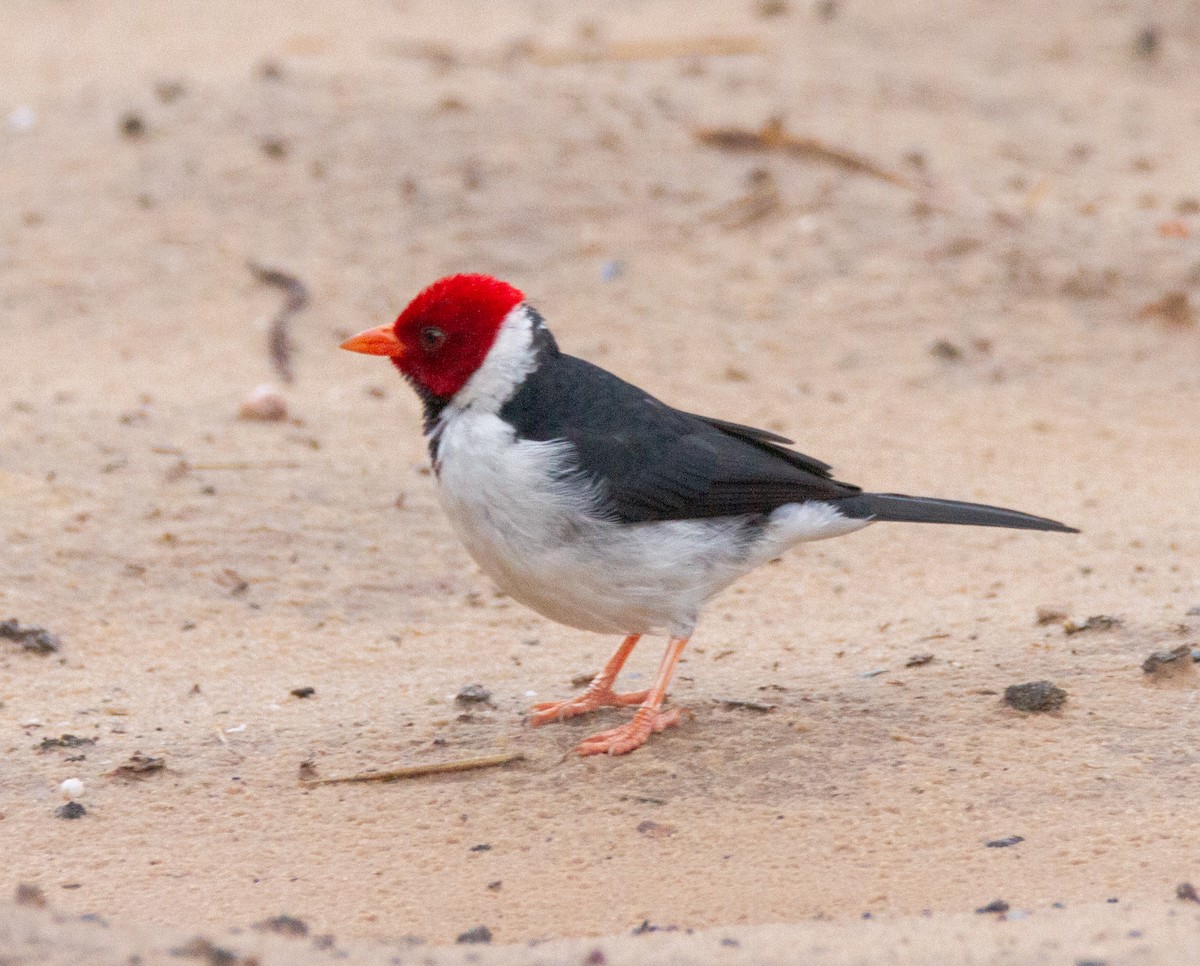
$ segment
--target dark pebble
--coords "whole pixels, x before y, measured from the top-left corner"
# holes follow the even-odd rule
[[[1123,624],[1120,618],[1109,615],[1094,615],[1088,617],[1081,625],[1068,620],[1064,625],[1064,634],[1071,635],[1083,632],[1111,630],[1119,627]]]
[[[284,914],[264,920],[254,925],[255,930],[272,932],[282,935],[294,937],[303,937],[308,935],[309,929],[305,922],[297,918]]]
[[[1002,914],[1008,912],[1010,908],[1009,902],[1001,899],[993,901],[982,907],[977,908],[975,912],[979,914],[996,913]]]
[[[986,842],[986,847],[991,848],[1006,848],[1020,843],[1024,841],[1023,837],[1018,835],[1014,835],[1003,838]]]
[[[489,691],[481,684],[472,684],[463,687],[457,694],[455,700],[463,704],[482,703],[490,701],[491,695]]]
[[[1193,884],[1189,882],[1185,882],[1178,885],[1175,892],[1176,898],[1186,901],[1190,901],[1200,903],[1200,895]]]
[[[1008,686],[1003,694],[1005,703],[1019,710],[1029,712],[1048,712],[1060,709],[1067,699],[1067,693],[1048,680]]]
[[[55,813],[56,817],[69,820],[74,820],[83,817],[86,813],[86,809],[81,803],[74,801],[70,801],[56,808]]]
[[[303,699],[311,697],[315,695],[315,687],[306,686],[292,689],[289,693],[296,698]]]
[[[1166,665],[1171,665],[1180,660],[1191,656],[1191,648],[1187,645],[1181,645],[1171,650],[1154,652],[1146,658],[1141,667],[1144,673],[1148,675],[1156,674],[1166,669]]]
[[[129,112],[124,115],[120,122],[119,128],[121,135],[129,139],[139,139],[145,136],[147,128],[146,122],[142,116],[135,112]]]
[[[47,904],[47,900],[41,887],[31,883],[19,883],[16,888],[15,900],[18,905],[30,906],[40,908],[44,908]]]
[[[62,643],[60,638],[43,627],[35,626],[22,627],[18,620],[11,619],[0,622],[0,637],[12,641],[17,644],[24,650],[38,654],[49,654],[61,650]]]
[[[199,959],[204,960],[207,966],[236,966],[239,962],[239,957],[230,950],[218,946],[206,938],[202,937],[195,937],[183,946],[170,949],[170,954],[175,957]]]
[[[1159,28],[1153,24],[1141,30],[1137,35],[1134,46],[1135,52],[1140,56],[1147,59],[1154,59],[1159,54],[1161,43],[1161,37]]]
[[[491,943],[493,936],[491,931],[485,924],[457,935],[456,943],[461,944],[486,944]]]

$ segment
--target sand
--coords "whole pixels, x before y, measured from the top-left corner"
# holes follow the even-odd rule
[[[0,639],[0,957],[24,963],[160,962],[195,935],[268,963],[424,961],[535,962],[1192,962],[1200,945],[1200,905],[1175,897],[1179,884],[1199,881],[1200,673],[1186,655],[1156,676],[1141,670],[1149,653],[1200,645],[1200,441],[1195,416],[1200,395],[1200,19],[1193,5],[924,3],[569,4],[189,2],[149,5],[13,1],[0,37],[0,288],[5,359],[0,389],[0,615],[59,634],[62,651],[42,656]],[[339,338],[389,319],[425,282],[459,269],[495,272],[526,290],[565,346],[683,407],[774,429],[867,488],[996,502],[1074,523],[1080,536],[891,525],[795,551],[726,592],[708,608],[671,691],[693,716],[630,757],[581,760],[572,746],[621,712],[530,730],[521,713],[600,665],[617,641],[552,625],[496,593],[457,543],[437,508],[414,397],[384,363],[336,351]],[[736,151],[700,142],[698,128],[758,129],[778,115],[790,134],[868,158],[888,179],[809,153]],[[249,260],[293,273],[312,295],[293,323],[295,383],[281,386],[267,352],[267,328],[283,297],[248,271]],[[321,777],[513,751],[526,757],[502,768],[383,784],[304,785],[300,766]],[[1041,679],[1067,691],[1061,710],[1027,715],[1003,704],[1005,687]],[[276,384],[291,415],[271,424],[238,420],[238,405],[261,383]],[[306,923],[305,939],[265,938],[251,926],[284,914]],[[643,641],[626,675],[632,687],[652,673],[663,642]],[[82,819],[55,818],[67,778],[83,781]],[[132,780],[112,773],[138,752],[166,765]],[[39,887],[48,908],[14,905],[19,883]],[[457,936],[484,925],[493,945],[455,945]],[[482,706],[454,701],[472,683],[491,693]],[[40,748],[67,733],[95,744]],[[1116,622],[1066,633],[1100,614]]]

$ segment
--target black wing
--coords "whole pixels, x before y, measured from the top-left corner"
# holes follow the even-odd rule
[[[499,412],[502,418],[514,425],[523,438],[543,441],[565,439],[575,447],[578,470],[601,484],[607,510],[615,520],[631,523],[769,513],[785,503],[845,498],[861,492],[859,488],[833,480],[826,464],[779,445],[787,441],[771,432],[678,411],[617,377],[585,361],[560,353],[548,338],[542,344],[540,364]]]

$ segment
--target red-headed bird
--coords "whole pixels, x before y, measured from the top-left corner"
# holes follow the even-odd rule
[[[1056,521],[1007,509],[942,499],[871,493],[831,478],[829,465],[787,448],[790,441],[767,431],[680,411],[587,361],[562,353],[542,318],[518,289],[487,275],[461,274],[437,280],[417,296],[393,323],[366,331],[343,343],[346,350],[388,357],[419,395],[424,407],[424,427],[443,507],[471,556],[504,592],[548,618],[586,631],[625,635],[622,644],[584,692],[572,699],[533,706],[530,719],[535,726],[612,705],[639,705],[630,722],[587,738],[577,749],[583,755],[628,753],[679,720],[680,710],[662,708],[672,673],[706,602],[734,581],[798,543],[847,534],[882,520],[1078,532]],[[613,683],[640,636],[665,631],[670,640],[651,689],[616,694]]]

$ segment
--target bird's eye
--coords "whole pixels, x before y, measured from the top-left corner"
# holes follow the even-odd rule
[[[435,351],[441,347],[446,340],[446,334],[442,329],[430,326],[420,330],[419,337],[420,343],[423,348],[428,351]]]

